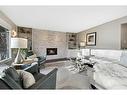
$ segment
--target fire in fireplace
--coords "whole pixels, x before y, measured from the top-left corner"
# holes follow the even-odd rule
[[[57,55],[57,48],[47,48],[46,51],[47,51],[47,55]]]

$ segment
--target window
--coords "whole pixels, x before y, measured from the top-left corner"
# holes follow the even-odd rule
[[[10,58],[9,57],[9,31],[5,28],[1,26],[0,27],[0,61],[3,60]]]

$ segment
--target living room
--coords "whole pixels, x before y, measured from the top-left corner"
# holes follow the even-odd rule
[[[82,90],[104,89],[102,90],[121,89],[127,89],[126,83],[127,81],[126,76],[127,68],[126,62],[127,54],[126,50],[127,46],[127,40],[126,35],[127,31],[127,6],[0,6],[0,66],[0,70],[2,74],[11,75],[6,77],[5,76],[0,78],[0,89],[55,89],[59,90],[64,89]],[[22,81],[18,79],[21,78],[23,83],[19,83]]]

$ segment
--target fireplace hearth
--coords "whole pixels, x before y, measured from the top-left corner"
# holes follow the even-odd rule
[[[46,51],[47,55],[57,55],[57,48],[47,48]]]

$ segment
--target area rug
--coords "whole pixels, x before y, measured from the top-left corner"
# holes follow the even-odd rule
[[[87,75],[86,74],[85,70],[84,72],[80,72],[80,73],[77,71],[76,70],[70,70],[70,68],[71,68],[75,69],[73,68],[73,64],[69,61],[59,61],[57,62],[47,63],[45,64],[45,68],[43,68],[39,71],[43,74],[47,74],[55,68],[58,68],[57,75],[56,88],[59,89],[89,89],[90,84],[89,84],[88,80],[89,80]]]

